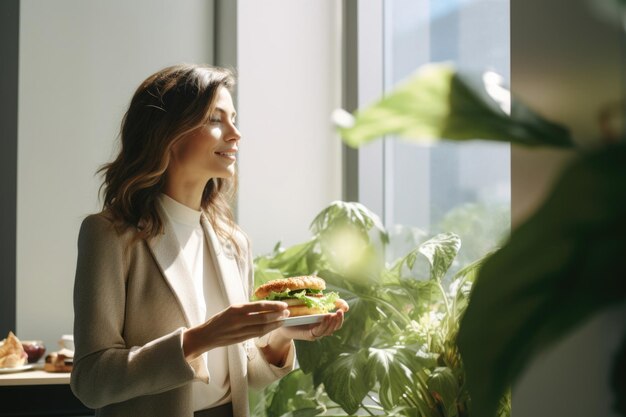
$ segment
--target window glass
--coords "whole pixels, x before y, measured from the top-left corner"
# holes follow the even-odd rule
[[[384,146],[384,218],[386,225],[395,235],[388,257],[400,256],[426,235],[447,231],[459,234],[463,244],[456,263],[461,266],[480,257],[497,244],[508,231],[510,223],[510,145],[484,141],[458,142],[446,141],[427,147],[388,137]],[[389,90],[425,63],[448,61],[465,70],[493,70],[500,74],[509,82],[509,0],[395,0],[384,2],[384,72],[385,90]]]

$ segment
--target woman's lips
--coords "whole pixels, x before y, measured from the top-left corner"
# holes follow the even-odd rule
[[[237,151],[227,151],[223,152],[216,152],[217,155],[228,159],[232,161],[236,161],[236,159]]]

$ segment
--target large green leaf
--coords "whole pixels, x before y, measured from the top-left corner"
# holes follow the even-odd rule
[[[340,128],[340,132],[346,144],[355,147],[388,134],[396,134],[406,139],[418,142],[430,142],[444,138],[458,140],[481,139],[503,141],[531,145],[572,146],[570,135],[565,128],[544,119],[517,100],[512,100],[509,92],[501,83],[501,78],[493,73],[459,73],[449,64],[429,64],[419,69],[412,78],[401,84],[379,101],[368,107],[357,111],[353,125]]]
[[[377,380],[379,384],[379,398],[385,410],[389,411],[401,404],[409,406],[413,405],[419,401],[416,384],[417,386],[418,382],[416,378],[417,372],[423,372],[423,368],[428,368],[434,366],[436,360],[431,356],[425,355],[421,351],[399,346],[386,348],[369,348],[369,365],[375,369]]]
[[[316,265],[310,263],[311,258],[310,253],[314,250],[317,240],[313,239],[304,243],[295,245],[285,250],[283,250],[271,259],[268,264],[268,267],[275,270],[279,270],[286,276],[306,275],[315,272]]]
[[[297,409],[293,411],[288,412],[284,414],[280,415],[280,417],[309,417],[316,416],[322,413],[324,409],[316,408],[300,408],[302,409]]]
[[[400,277],[403,275],[403,267],[405,266],[410,270],[414,268],[419,255],[424,256],[428,262],[430,269],[430,279],[439,282],[443,278],[453,262],[460,248],[461,244],[460,238],[455,233],[441,233],[431,238],[424,242],[417,248],[395,262],[390,271],[391,274]]]
[[[385,284],[379,291],[388,298],[397,306],[405,311],[410,307],[409,313],[412,317],[412,312],[416,310],[419,311],[423,308],[429,308],[434,303],[441,301],[442,295],[435,281],[429,280],[403,279],[397,284]]]
[[[615,394],[613,409],[626,417],[626,334],[622,337],[622,341],[615,355],[615,365],[612,372],[611,379]]]
[[[319,407],[311,393],[314,393],[314,389],[310,374],[306,375],[300,370],[295,370],[279,380],[278,384],[275,391],[278,395],[274,395],[269,406],[266,410],[268,417],[279,417],[288,415],[309,416],[317,415],[322,413],[323,409]],[[305,410],[304,414],[291,414],[291,413]]]
[[[443,233],[433,237],[422,244],[418,249],[420,253],[426,257],[430,264],[431,268],[431,272],[430,276],[431,280],[441,281],[452,264],[461,246],[460,238],[455,233]]]
[[[283,278],[284,277],[281,271],[277,269],[267,268],[267,269],[257,266],[255,269],[255,273],[254,277],[255,281],[255,288],[271,280]]]
[[[606,23],[615,25],[620,29],[626,28],[626,0],[587,0],[586,2],[590,8],[592,10],[596,12],[597,16],[604,19]]]
[[[469,300],[469,295],[472,286],[482,266],[485,262],[495,251],[495,250],[488,253],[479,259],[471,263],[460,270],[454,275],[455,279],[450,286],[450,292],[453,302],[454,319],[458,322],[466,310]]]
[[[459,394],[459,384],[454,374],[450,368],[444,367],[438,367],[433,371],[428,380],[428,390],[438,402],[444,411],[444,417],[455,417],[458,415],[457,410],[457,397]]]
[[[315,234],[323,234],[328,233],[339,227],[349,224],[358,229],[363,235],[367,236],[371,229],[376,229],[379,233],[380,239],[387,244],[388,238],[387,232],[378,216],[362,204],[354,202],[335,201],[319,213],[310,225],[310,230]]]
[[[496,249],[487,253],[483,256],[467,265],[458,271],[455,275],[455,279],[462,279],[465,281],[473,283],[481,268],[485,262],[490,256],[496,252]]]
[[[494,415],[500,398],[508,386],[512,385],[533,356],[550,345],[593,314],[610,305],[626,300],[626,264],[623,259],[626,252],[626,144],[619,144],[582,156],[564,172],[542,207],[526,222],[513,232],[508,243],[485,262],[478,275],[467,310],[461,324],[458,341],[466,370],[467,383],[472,401],[473,415],[489,417]]]
[[[327,285],[327,290],[336,292],[350,305],[350,310],[345,316],[345,321],[341,330],[334,335],[335,337],[322,339],[330,344],[331,349],[346,349],[346,347],[367,347],[363,338],[366,333],[373,328],[375,323],[381,319],[381,314],[379,310],[388,300],[384,298],[379,286],[369,283],[362,284],[328,270],[320,270],[319,276],[325,278]],[[315,357],[312,367],[319,363],[320,352],[314,352]]]
[[[327,393],[330,398],[341,406],[348,414],[354,414],[360,407],[361,402],[374,386],[375,382],[375,375],[374,368],[368,364],[368,349],[362,349],[353,353],[341,353],[338,358],[326,366],[322,373],[322,379]]]
[[[374,301],[366,300],[359,298],[350,304],[350,310],[345,316],[344,326],[339,333],[342,339],[332,340],[333,344],[339,349],[343,343],[350,346],[360,346],[366,341],[364,338],[366,334],[381,317],[380,313],[377,309],[377,303]]]
[[[448,211],[438,223],[433,226],[433,233],[437,233],[451,231],[458,235],[463,244],[455,260],[455,265],[460,264],[466,265],[483,256],[497,247],[501,246],[502,242],[510,235],[511,218],[510,214],[511,210],[510,203],[505,203],[466,203],[459,205]]]
[[[319,244],[322,260],[324,265],[346,278],[353,278],[358,281],[376,281],[384,264],[383,253],[376,248],[389,242],[387,233],[379,217],[364,206],[358,203],[335,201],[319,213],[313,221],[310,228]],[[371,240],[372,234],[377,233],[380,240]]]
[[[298,361],[300,368],[306,373],[313,373],[317,372],[319,377],[324,367],[338,356],[343,350],[337,348],[338,344],[336,340],[332,340],[337,336],[327,337],[310,342],[297,340],[295,342]]]
[[[413,377],[414,375],[410,368],[406,366],[403,362],[396,357],[397,353],[397,349],[393,348],[380,349],[374,348],[370,348],[370,353],[369,362],[375,367],[377,376],[380,386],[378,394],[383,407],[387,410],[392,409],[399,404],[401,399],[415,384]]]

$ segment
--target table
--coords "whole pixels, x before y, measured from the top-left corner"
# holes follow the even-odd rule
[[[14,373],[0,374],[0,417],[45,416],[94,416],[94,411],[84,406],[72,393],[69,385],[70,373],[49,373],[42,370],[42,364],[37,364],[34,369],[22,372]]]

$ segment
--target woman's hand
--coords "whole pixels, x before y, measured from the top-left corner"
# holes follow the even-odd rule
[[[310,325],[287,327],[280,327],[271,333],[268,345],[262,349],[267,361],[279,367],[283,366],[291,345],[292,340],[304,340],[311,341],[316,340],[322,337],[331,335],[342,327],[344,317],[344,313],[350,308],[344,300],[338,299],[335,304],[338,311],[326,317],[319,323]]]
[[[304,340],[311,341],[319,339],[319,338],[331,335],[342,327],[344,319],[344,315],[349,309],[348,305],[343,299],[338,299],[335,303],[337,309],[336,312],[326,317],[319,323],[304,326],[282,327],[276,330],[275,333],[279,334],[283,339],[296,340]]]
[[[282,319],[288,316],[287,304],[279,301],[260,301],[234,305],[213,316],[203,324],[187,330],[183,333],[183,350],[186,360],[194,359],[203,353],[214,348],[238,343],[248,339],[261,336],[282,326]]]

